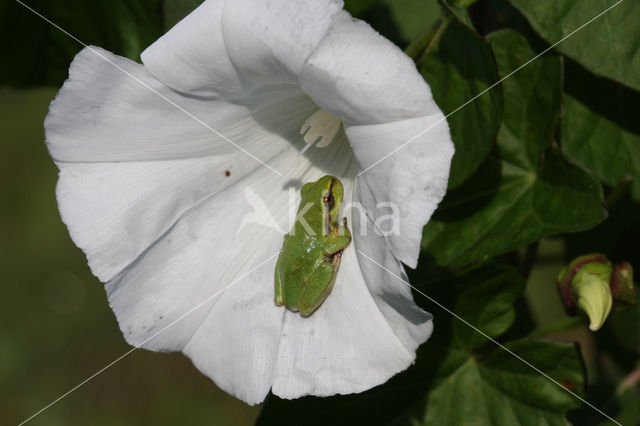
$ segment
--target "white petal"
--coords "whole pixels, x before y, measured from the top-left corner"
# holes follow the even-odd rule
[[[369,292],[355,253],[359,236],[353,224],[354,242],[346,252],[332,293],[319,310],[307,319],[273,304],[273,275],[275,257],[244,278],[245,273],[278,251],[282,243],[282,235],[271,229],[249,224],[235,236],[243,216],[251,211],[244,195],[244,186],[248,185],[267,202],[271,212],[283,228],[287,228],[287,185],[268,171],[260,169],[237,184],[203,202],[188,212],[137,260],[107,286],[110,302],[128,342],[155,350],[183,350],[200,370],[214,380],[222,389],[252,404],[262,401],[272,385],[275,394],[290,398],[306,394],[323,395],[361,391],[381,383],[410,364],[414,358],[414,347],[429,335],[431,328],[430,317],[413,305],[410,295],[402,294],[391,303],[388,295],[396,290],[381,291],[391,281],[379,270],[367,268],[375,294]],[[301,157],[295,147],[283,154],[281,161],[291,166],[289,172],[298,186],[328,173],[339,176],[345,184],[346,194],[352,194],[353,180],[358,168],[344,134],[328,148],[309,151],[309,156]],[[152,335],[183,316],[204,301],[208,302],[153,339],[145,342]],[[206,300],[240,277],[238,281],[211,300]],[[384,244],[375,249],[384,251]],[[383,257],[394,259],[387,252]],[[420,313],[411,317],[407,312]]]
[[[447,123],[441,112],[430,116],[404,120],[391,123],[375,125],[345,126],[345,130],[362,170],[366,170],[359,178],[359,199],[367,208],[371,217],[381,221],[383,216],[391,213],[384,203],[391,203],[399,210],[399,232],[390,234],[387,239],[394,256],[412,268],[416,268],[422,234],[422,230],[446,192],[451,159],[454,151]]]
[[[331,17],[342,9],[344,2],[336,0],[300,0],[296,1],[284,0],[258,1],[250,0],[235,0],[225,2],[223,25],[225,44],[233,63],[241,73],[251,79],[262,83],[289,82],[297,85],[299,74],[306,59],[325,34],[332,22]]]
[[[273,382],[279,344],[282,332],[284,309],[276,307],[273,300],[273,273],[277,258],[274,258],[243,278],[215,299],[213,307],[182,351],[191,358],[195,366],[214,381],[220,388],[252,405],[263,401],[270,389]],[[259,241],[260,251],[258,260],[277,254],[281,244],[281,234],[276,238]]]
[[[183,350],[200,370],[211,378],[224,390],[251,404],[261,402],[269,391],[277,373],[276,365],[279,361],[279,348],[288,347],[292,342],[282,343],[281,338],[285,308],[276,306],[273,301],[275,258],[257,272],[251,275],[249,279],[231,287],[222,294]],[[315,180],[328,173],[344,177],[349,170],[352,179],[355,175],[357,164],[343,134],[341,140],[329,149],[312,151],[308,157],[302,157],[293,148],[281,161],[290,165],[289,174],[293,178],[288,184],[294,184],[300,187],[302,183]],[[249,225],[228,242],[223,256],[241,260],[248,256],[265,258],[278,252],[282,245],[283,235],[271,231],[266,235],[261,225]],[[280,223],[280,228],[287,229],[292,225],[287,223],[288,197],[288,187],[287,182],[275,179],[272,175],[256,173],[255,179],[248,183],[254,193],[259,194],[268,205],[269,210]],[[245,209],[235,208],[233,217],[228,218],[222,227],[234,231],[239,228],[242,216],[249,212]],[[219,263],[218,272],[222,272],[231,266],[210,258],[209,265]],[[246,195],[239,193],[241,188],[233,195],[242,201]],[[316,346],[305,349],[314,352]],[[303,350],[302,346],[288,350]]]
[[[226,298],[217,294],[231,284],[240,287],[251,284],[248,280],[253,276],[241,277],[267,259],[274,249],[265,243],[267,231],[274,232],[266,229],[259,230],[248,239],[242,247],[233,243],[234,232],[233,223],[239,209],[243,208],[244,200],[230,193],[205,202],[177,222],[170,231],[151,246],[139,259],[106,285],[110,304],[118,319],[122,332],[129,343],[154,350],[182,350],[212,308]],[[256,269],[256,273],[270,275],[268,264]],[[213,213],[226,215],[229,220],[211,220]],[[168,327],[151,340],[147,341],[154,333]],[[272,241],[281,235],[272,235]],[[226,321],[221,327],[230,327]]]
[[[270,211],[283,228],[287,228],[288,183],[300,186],[302,182],[316,179],[326,173],[342,175],[350,168],[354,171],[357,167],[343,133],[341,143],[334,145],[332,154],[329,150],[317,150],[306,157],[300,156],[297,148],[293,146],[279,156],[275,164],[283,167],[288,164],[290,175],[300,179],[287,182],[263,168],[245,176],[186,211],[175,224],[107,285],[110,304],[117,317],[122,331],[129,343],[154,350],[182,350],[193,359],[195,365],[227,391],[253,403],[262,400],[269,388],[277,354],[277,343],[282,323],[282,309],[273,304],[273,275],[275,258],[187,316],[180,318],[270,256],[277,253],[282,243],[282,233],[251,223],[238,232],[243,217],[251,210],[243,192],[248,185],[269,204]],[[151,340],[147,339],[176,320],[178,322]],[[260,342],[264,343],[257,353],[255,345]],[[138,214],[134,206],[129,215]],[[126,236],[112,231],[122,239]]]
[[[269,228],[254,226],[236,235],[243,213],[248,211],[248,204],[240,192],[241,186],[232,186],[201,203],[189,211],[165,234],[146,250],[141,257],[106,285],[109,300],[128,342],[134,345],[144,343],[144,347],[155,350],[182,350],[210,309],[226,298],[213,296],[278,251],[277,242],[283,235]],[[274,182],[269,174],[256,173],[241,182],[245,184],[261,188]],[[181,318],[184,314],[188,315],[148,342],[144,341],[154,332]],[[255,272],[272,277],[273,272],[270,266],[266,265]],[[242,278],[233,288],[237,289],[247,285],[247,279]],[[190,314],[187,314],[204,301],[205,305]],[[277,185],[271,189],[276,193],[281,190]],[[232,309],[237,301],[225,307]],[[230,326],[226,321],[221,327]]]
[[[254,138],[264,139],[266,134],[273,133],[267,128],[282,122],[282,113],[288,110],[294,115],[297,107],[296,99],[309,103],[296,87],[269,87],[253,95],[251,104],[244,105],[220,100],[202,99],[174,92],[149,74],[141,65],[96,47],[87,47],[76,56],[70,68],[70,76],[52,103],[45,124],[47,143],[52,156],[56,161],[71,162],[96,162],[175,159],[238,153],[238,146],[247,147]],[[267,161],[276,153],[268,140],[247,150],[256,157]],[[248,161],[259,162],[246,154]]]
[[[358,230],[358,237],[354,239],[354,245],[358,252],[358,259],[361,271],[369,291],[373,297],[382,313],[406,348],[413,352],[417,347],[428,339],[433,329],[432,316],[421,309],[414,303],[413,298],[403,266],[391,251],[387,241],[374,226],[373,222],[368,215],[352,214],[352,227]],[[359,196],[360,192],[357,187],[353,196]],[[404,284],[398,277],[403,278]]]
[[[123,163],[59,163],[60,173],[57,189],[57,199],[62,218],[68,228],[73,241],[86,253],[92,272],[103,281],[110,280],[136,259],[160,237],[166,233],[176,221],[194,206],[217,193],[223,192],[244,176],[259,167],[246,161],[239,161],[232,155],[225,156],[167,161]],[[229,169],[232,174],[228,179],[224,171]]]
[[[57,189],[58,204],[63,220],[68,227],[73,241],[86,253],[92,272],[103,281],[109,280],[137,258],[148,247],[168,230],[187,211],[202,201],[235,185],[244,177],[259,169],[270,171],[243,153],[235,152],[211,157],[164,161],[119,163],[72,163],[58,162],[60,173]],[[293,147],[287,139],[300,138],[298,124],[314,107],[309,101],[292,102],[299,110],[288,114],[286,110],[281,110],[285,119],[279,123],[273,122],[273,132],[261,131],[262,135],[251,140],[253,151],[267,159]],[[254,123],[251,129],[259,128],[259,123]],[[283,165],[285,172],[291,164]],[[301,139],[297,146],[305,145]]]
[[[300,76],[300,85],[321,108],[339,117],[348,123],[367,124],[382,123],[440,112],[432,98],[429,87],[417,71],[412,61],[396,46],[380,35],[365,22],[353,19],[348,13],[342,12],[335,15],[331,26],[325,36],[307,60]]]
[[[208,0],[146,50],[142,56],[143,61],[152,74],[174,89],[200,96],[215,96],[221,94],[228,98],[243,98],[257,84],[286,82],[297,85],[297,77],[304,61],[326,32],[331,22],[331,16],[342,8],[342,2],[335,0],[304,0],[300,1],[276,0],[267,1],[237,0],[230,1]]]
[[[176,90],[203,97],[216,97],[221,94],[228,97],[235,97],[245,91],[242,82],[228,56],[222,30],[221,17],[225,0],[207,0],[144,51],[141,56],[147,70],[162,82]]]
[[[243,177],[264,166],[226,141],[217,139],[215,134],[142,86],[86,48],[75,60],[71,76],[53,104],[46,122],[47,141],[60,170],[57,197],[61,214],[75,243],[85,251],[94,274],[104,281],[111,279],[139,256],[193,206],[237,183]],[[202,101],[180,96],[161,85],[138,64],[101,51],[120,65],[177,99],[181,104],[198,105],[197,110],[206,109],[209,117],[219,113],[222,118],[237,115],[243,118],[237,123],[232,121],[224,125],[250,153],[269,161],[294,145],[304,146],[298,127],[316,108],[306,95],[297,90],[274,86],[271,93],[265,89],[254,97],[254,105],[245,107],[224,102]],[[138,102],[142,102],[139,114],[130,110]],[[214,152],[218,155],[196,158],[191,157]],[[161,160],[168,157],[181,158],[176,161]],[[114,84],[112,89],[103,79]],[[68,161],[87,161],[73,164]],[[290,164],[282,163],[286,170]],[[224,175],[228,169],[230,177]]]

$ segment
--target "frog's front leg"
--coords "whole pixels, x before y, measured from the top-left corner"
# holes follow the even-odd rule
[[[328,255],[333,255],[343,250],[348,246],[351,241],[351,235],[348,227],[347,226],[347,220],[348,219],[344,218],[344,226],[339,226],[334,229],[325,239],[323,245],[324,253]]]

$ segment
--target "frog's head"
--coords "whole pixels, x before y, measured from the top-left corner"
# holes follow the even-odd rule
[[[343,200],[343,186],[339,179],[331,175],[327,175],[314,182],[310,182],[304,185],[301,190],[302,206],[307,202],[314,203],[326,216],[328,223],[332,224],[337,223],[338,219],[339,210]]]

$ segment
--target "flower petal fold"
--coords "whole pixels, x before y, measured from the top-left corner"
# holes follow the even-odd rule
[[[147,70],[157,78],[173,89],[200,97],[213,98],[221,96],[236,97],[246,91],[242,81],[228,55],[222,29],[222,13],[225,0],[207,0],[144,51],[141,58]]]
[[[447,123],[441,112],[432,115],[377,125],[346,125],[345,130],[363,172],[359,177],[359,192],[360,202],[367,207],[370,215],[378,225],[391,226],[383,220],[386,215],[398,213],[398,232],[385,228],[381,230],[388,234],[387,240],[394,255],[411,268],[416,268],[422,234],[422,230],[446,192],[451,159],[454,151]]]
[[[433,328],[432,315],[422,310],[415,304],[408,279],[400,262],[393,253],[388,244],[387,238],[383,237],[370,216],[366,214],[353,214],[352,219],[353,230],[357,230],[359,237],[353,241],[361,271],[369,291],[387,321],[406,348],[413,353],[417,348],[429,338]],[[356,188],[354,196],[358,197],[361,191]]]
[[[258,86],[266,84],[287,83],[298,86],[298,76],[306,59],[325,34],[332,22],[332,16],[342,9],[343,2],[336,0],[301,0],[297,1],[279,0],[264,1],[238,0],[229,1],[217,0],[208,0],[143,52],[142,59],[148,70],[159,79],[176,90],[207,97],[224,96],[228,99],[244,98]]]
[[[282,234],[276,230],[255,225],[238,233],[242,217],[251,210],[239,187],[231,187],[194,207],[176,222],[169,231],[150,246],[141,257],[106,285],[110,304],[118,319],[122,332],[129,343],[154,350],[183,350],[211,312],[218,312],[217,308],[233,310],[244,310],[247,317],[242,321],[231,323],[227,319],[217,324],[217,328],[231,330],[236,327],[250,327],[253,321],[266,321],[269,314],[278,316],[278,310],[273,308],[273,269]],[[270,175],[257,173],[244,182],[264,194],[280,201],[282,189],[273,183]],[[211,352],[189,353],[199,367],[200,358],[235,354],[228,342]],[[254,317],[247,304],[247,297],[251,298],[253,305],[268,306],[272,309]],[[278,322],[267,323],[274,331],[263,338],[278,341]],[[216,371],[205,369],[206,373],[215,380],[223,369],[219,363]],[[286,202],[276,212],[286,213]],[[215,342],[214,333],[209,333],[208,339]],[[161,330],[160,334],[148,340],[156,332]],[[256,282],[262,283],[258,288],[253,287]],[[265,278],[256,281],[258,276]]]
[[[321,108],[343,119],[346,123],[359,124],[374,124],[433,114],[440,111],[433,100],[429,88],[409,57],[402,52],[399,48],[372,29],[367,23],[354,19],[346,11],[334,15],[332,24],[324,37],[307,60],[300,76],[301,87]]]
[[[45,121],[46,138],[50,153],[56,161],[73,162],[96,162],[150,160],[159,160],[196,157],[233,152],[238,150],[222,137],[205,126],[203,122],[220,132],[227,132],[231,136],[250,119],[250,114],[246,107],[222,102],[205,101],[177,94],[161,83],[145,70],[143,66],[97,47],[90,46],[82,50],[75,58],[71,65],[68,79],[50,106],[50,111]]]
[[[213,125],[219,124],[252,154],[268,161],[293,148],[292,141],[299,139],[299,125],[316,108],[308,97],[297,89],[273,87],[273,93],[257,94],[251,106],[198,100],[179,95],[158,82],[139,65],[100,49],[95,52],[87,47],[75,58],[69,78],[51,106],[45,125],[48,146],[60,169],[57,196],[61,215],[75,243],[85,251],[93,273],[103,281],[111,280],[161,236],[189,209],[217,193],[224,191],[258,169],[268,170],[257,161],[133,79],[113,63],[178,102],[211,119]]]
[[[253,0],[232,0],[225,2],[223,25],[225,43],[232,61],[241,74],[259,83],[269,83],[286,82],[298,85],[298,77],[306,60],[326,33],[332,22],[332,17],[342,9],[344,2],[337,0],[274,0],[257,2]]]

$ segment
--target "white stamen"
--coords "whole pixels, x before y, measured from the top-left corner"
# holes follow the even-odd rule
[[[341,126],[341,120],[337,117],[321,109],[319,109],[308,118],[301,127],[300,131],[307,145],[303,149],[300,154],[302,154],[317,142],[316,147],[321,148],[328,146],[333,141]]]

